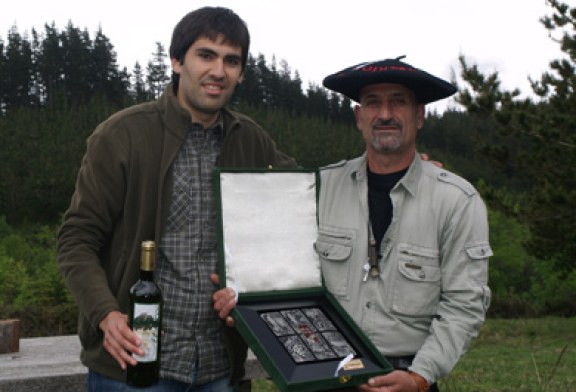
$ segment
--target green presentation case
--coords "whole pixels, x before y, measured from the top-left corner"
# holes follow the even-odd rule
[[[319,260],[314,249],[317,233],[317,205],[319,186],[319,174],[317,170],[300,169],[296,170],[264,169],[260,170],[215,170],[215,189],[217,197],[219,268],[221,287],[233,287],[238,296],[237,306],[232,313],[236,327],[280,391],[318,391],[352,387],[364,383],[371,377],[391,372],[393,368],[323,285]],[[345,338],[329,340],[332,335]],[[272,319],[272,324],[267,323],[263,318]],[[298,318],[302,313],[311,317]],[[316,317],[319,311],[326,317]],[[344,348],[339,344],[346,341]],[[270,325],[278,327],[275,331]]]

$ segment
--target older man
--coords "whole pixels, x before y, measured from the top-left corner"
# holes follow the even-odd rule
[[[464,179],[430,162],[424,161],[416,149],[416,137],[425,120],[425,105],[456,93],[455,87],[447,82],[397,59],[387,60],[364,63],[340,71],[324,79],[324,86],[345,95],[359,103],[355,108],[356,123],[366,143],[366,152],[358,158],[333,164],[322,169],[319,205],[319,232],[315,247],[319,257],[326,286],[396,370],[388,374],[376,377],[357,389],[363,391],[438,391],[436,381],[451,371],[483,324],[490,299],[488,284],[488,258],[493,254],[489,245],[486,207],[476,189]],[[214,307],[230,327],[234,321],[227,314],[235,303],[234,295],[229,288],[214,294]]]
[[[323,168],[319,208],[319,236],[316,244],[326,285],[361,328],[397,370],[389,374],[373,378],[359,390],[427,391],[437,390],[436,381],[451,371],[483,324],[491,293],[487,285],[488,257],[493,254],[489,245],[486,208],[478,192],[465,179],[421,159],[416,149],[417,134],[424,124],[426,104],[449,96],[456,92],[455,87],[447,82],[397,59],[387,60],[360,64],[335,73],[324,79],[324,86],[345,95],[359,103],[355,108],[356,122],[366,144],[366,152],[356,159],[340,162]]]

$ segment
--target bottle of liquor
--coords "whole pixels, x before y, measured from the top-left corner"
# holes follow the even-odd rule
[[[153,279],[153,274],[155,262],[155,241],[143,241],[141,247],[141,255],[140,278],[130,289],[130,302],[129,321],[132,328],[141,338],[144,355],[131,354],[139,363],[135,366],[127,366],[127,381],[129,385],[142,387],[151,385],[157,382],[159,377],[161,340],[162,306],[162,296],[159,288]]]

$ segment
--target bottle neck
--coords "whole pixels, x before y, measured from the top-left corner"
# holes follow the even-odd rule
[[[147,281],[153,281],[154,276],[154,272],[141,269],[140,272],[140,280]]]
[[[140,264],[141,276],[143,280],[152,280],[152,272],[154,271],[155,261],[155,243],[152,241],[142,241],[141,257]],[[146,279],[143,277],[147,277]]]

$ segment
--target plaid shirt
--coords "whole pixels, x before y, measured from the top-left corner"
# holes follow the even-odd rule
[[[212,306],[212,295],[215,289],[209,278],[210,274],[216,271],[217,254],[216,220],[212,176],[212,170],[219,155],[223,138],[223,123],[221,119],[212,129],[203,129],[200,124],[191,124],[186,141],[173,163],[173,191],[165,232],[161,240],[156,280],[162,291],[164,299],[163,322],[162,363],[161,376],[189,383],[203,384],[228,375],[230,370],[227,352],[221,337],[221,324]]]

